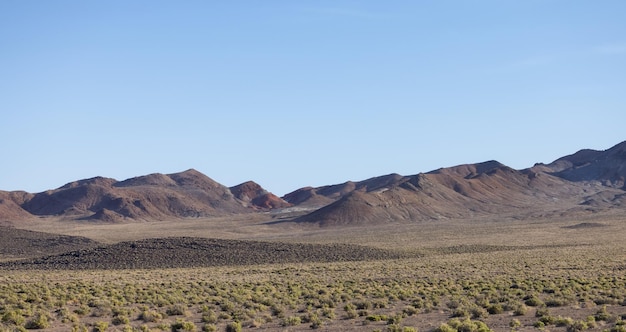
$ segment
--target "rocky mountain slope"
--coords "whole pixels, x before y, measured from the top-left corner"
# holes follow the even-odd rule
[[[251,181],[229,188],[193,169],[173,174],[152,174],[119,181],[109,178],[98,177],[72,182],[56,189],[34,194],[23,192],[0,192],[0,222],[22,220],[38,216],[60,216],[64,218],[113,222],[133,220],[160,220],[178,218],[223,216],[295,207],[294,211],[310,211],[293,221],[323,226],[356,225],[402,221],[431,220],[446,218],[469,218],[493,215],[521,218],[573,215],[626,208],[626,141],[604,151],[585,150],[560,158],[549,164],[538,164],[525,170],[516,170],[495,161],[455,166],[409,176],[391,174],[364,180],[320,187],[305,187],[279,198]]]
[[[626,141],[606,151],[582,150],[572,155],[561,158],[547,165],[538,164],[529,169],[515,170],[495,161],[451,167],[405,177],[394,174],[354,183],[350,182],[340,185],[301,189],[285,196],[287,202],[314,205],[323,202],[324,206],[306,215],[296,218],[297,222],[317,224],[321,226],[356,225],[401,221],[434,220],[445,218],[470,218],[493,215],[508,216],[519,218],[577,215],[625,207],[624,176],[626,172]]]
[[[288,206],[288,203],[266,191],[256,184],[248,182],[246,187],[255,187],[254,191],[242,192],[242,185],[230,188],[220,184],[198,171],[191,169],[183,172],[171,174],[152,174],[119,181],[110,178],[98,177],[71,182],[59,188],[35,194],[20,192],[0,192],[0,218],[7,220],[19,220],[34,216],[60,216],[69,218],[115,222],[125,220],[160,220],[168,218],[224,216],[239,213],[245,213],[282,206]]]

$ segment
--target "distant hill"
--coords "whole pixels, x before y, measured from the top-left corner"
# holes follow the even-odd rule
[[[0,192],[0,219],[9,220],[22,220],[34,216],[60,216],[77,219],[117,222],[125,220],[161,220],[169,218],[204,217],[223,216],[290,205],[255,184],[255,191],[246,193],[245,199],[235,197],[232,191],[242,194],[236,188],[232,189],[220,184],[198,171],[191,169],[183,172],[171,174],[152,174],[119,181],[110,178],[98,177],[71,182],[59,188],[35,194],[20,192]]]
[[[625,189],[626,171],[626,141],[604,151],[599,151],[587,149],[581,150],[571,155],[560,158],[553,162],[547,165],[539,164],[535,165],[534,169],[539,169],[570,181],[599,181],[607,186]]]
[[[34,194],[18,191],[10,192],[0,191],[0,222],[25,220],[39,216],[57,216],[79,220],[114,222],[137,220],[161,220],[175,218],[213,217],[272,210],[289,211],[280,218],[286,221],[298,215],[296,222],[324,226],[363,225],[402,221],[435,220],[446,218],[470,218],[495,215],[522,218],[546,216],[570,216],[626,208],[626,141],[604,151],[586,149],[558,159],[549,164],[536,164],[528,169],[516,170],[495,161],[454,166],[409,176],[390,174],[360,181],[317,187],[303,187],[279,198],[252,181],[228,188],[194,169],[172,174],[151,174],[120,181],[111,178],[97,177],[75,181],[56,189]]]
[[[258,184],[252,181],[249,181],[230,188],[231,193],[239,200],[246,203],[246,205],[254,208],[269,209],[285,208],[293,205],[291,204],[264,189]]]
[[[626,142],[605,151],[582,150],[575,154],[561,158],[548,165],[539,164],[529,169],[515,170],[496,161],[456,166],[405,177],[394,174],[353,183],[315,188],[305,188],[286,195],[285,199],[290,202],[314,203],[331,201],[320,208],[295,220],[302,223],[312,223],[324,226],[364,225],[376,223],[425,220],[435,220],[443,218],[470,218],[493,215],[512,216],[519,218],[546,216],[576,215],[626,207],[624,187],[624,176],[626,172]]]

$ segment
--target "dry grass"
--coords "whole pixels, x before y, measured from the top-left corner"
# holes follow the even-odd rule
[[[415,258],[354,262],[270,264],[239,267],[184,268],[143,270],[33,271],[3,271],[0,277],[0,331],[39,327],[52,331],[86,330],[127,331],[234,331],[238,330],[305,331],[316,329],[339,331],[476,331],[488,329],[496,331],[581,331],[625,331],[626,310],[626,223],[623,218],[608,216],[579,220],[489,220],[439,221],[435,223],[397,224],[392,226],[327,230],[316,228],[284,228],[266,224],[264,220],[187,220],[174,223],[148,223],[121,225],[83,225],[45,220],[27,225],[34,229],[54,229],[64,234],[85,236],[111,242],[115,239],[134,240],[171,234],[212,237],[218,227],[220,237],[286,242],[331,243],[349,243],[404,250],[420,255]],[[567,227],[583,223],[602,223],[603,227]]]

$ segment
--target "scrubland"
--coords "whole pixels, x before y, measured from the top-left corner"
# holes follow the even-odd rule
[[[318,263],[298,263],[211,267],[72,271],[5,270],[0,272],[0,331],[16,331],[36,329],[51,331],[231,331],[252,330],[275,331],[544,331],[626,331],[626,245],[623,240],[624,221],[613,216],[609,219],[595,219],[593,223],[565,219],[557,221],[456,222],[362,229],[324,230],[307,230],[297,234],[260,234],[256,239],[297,242],[345,242],[384,248],[402,249],[411,255],[404,258]]]

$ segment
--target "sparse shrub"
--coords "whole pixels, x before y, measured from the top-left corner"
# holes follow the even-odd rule
[[[528,308],[525,304],[521,303],[517,303],[519,304],[516,304],[513,310],[513,314],[517,316],[522,316],[526,314],[528,310]]]
[[[412,306],[407,306],[402,310],[403,314],[407,316],[411,316],[415,315],[419,313],[419,310],[416,308]]]
[[[11,311],[6,311],[2,316],[2,322],[15,325],[21,325],[23,324],[25,320],[24,318],[19,311],[9,310]]]
[[[201,322],[213,324],[217,322],[218,321],[218,317],[217,316],[213,311],[209,311],[202,314]]]
[[[171,324],[171,332],[188,331],[196,331],[196,327],[194,323],[189,321],[178,319],[177,321]]]
[[[112,322],[113,325],[118,325],[127,324],[131,321],[130,320],[127,316],[123,315],[121,315],[113,318],[111,322]]]
[[[436,332],[457,332],[457,329],[452,327],[446,323],[442,323],[433,331]]]
[[[323,326],[323,321],[315,314],[309,318],[310,325],[309,325],[311,329],[317,329]]]
[[[595,320],[600,321],[606,321],[610,320],[611,316],[610,313],[607,312],[607,310],[606,306],[602,306],[596,313],[594,317],[595,317]]]
[[[390,324],[392,325],[388,325],[386,329],[386,332],[402,332],[402,327],[396,324]]]
[[[217,326],[213,324],[204,324],[203,328],[202,329],[203,332],[216,332],[217,330]]]
[[[487,310],[489,314],[500,314],[504,312],[504,310],[501,304],[493,304],[488,306]]]
[[[613,327],[608,331],[611,332],[626,332],[626,326],[622,325],[617,325]]]
[[[231,322],[226,325],[226,332],[241,332],[242,330],[242,324],[239,322]]]
[[[558,316],[555,320],[554,323],[556,326],[569,326],[573,324],[574,322],[573,318],[567,317]]]
[[[301,318],[298,316],[289,316],[282,321],[281,325],[284,326],[293,326],[300,325],[301,323]]]
[[[90,313],[91,309],[86,305],[81,305],[80,307],[75,309],[74,312],[75,313],[80,316],[84,316]]]
[[[390,325],[395,325],[399,324],[402,320],[403,319],[402,314],[394,314],[396,315],[392,315],[388,316],[387,320],[387,324]]]
[[[470,310],[472,318],[477,319],[485,318],[489,315],[488,314],[487,310],[481,307],[475,307]]]
[[[450,316],[454,318],[457,317],[461,318],[470,317],[470,313],[468,309],[466,308],[455,308]]]
[[[159,313],[153,310],[145,310],[140,313],[139,318],[141,320],[142,320],[147,323],[150,322],[157,322],[161,320],[163,316]]]
[[[99,321],[97,322],[96,322],[93,328],[93,331],[96,332],[103,332],[107,330],[109,326],[109,322]]]
[[[586,330],[589,328],[587,323],[586,321],[578,320],[579,321],[575,321],[571,324],[567,326],[567,331],[570,332],[577,332],[581,331]]]
[[[510,327],[514,329],[517,328],[521,326],[521,322],[517,319],[512,319],[509,324]]]
[[[25,323],[24,327],[27,329],[44,329],[48,327],[49,327],[49,318],[47,314],[40,312],[38,312],[29,320]]]
[[[536,307],[540,306],[544,304],[539,298],[534,295],[530,296],[529,296],[524,299],[525,300],[525,304],[532,307]]]
[[[186,316],[188,312],[187,308],[185,305],[179,304],[177,304],[168,308],[167,307],[166,314],[169,316],[178,316],[176,315]]]

